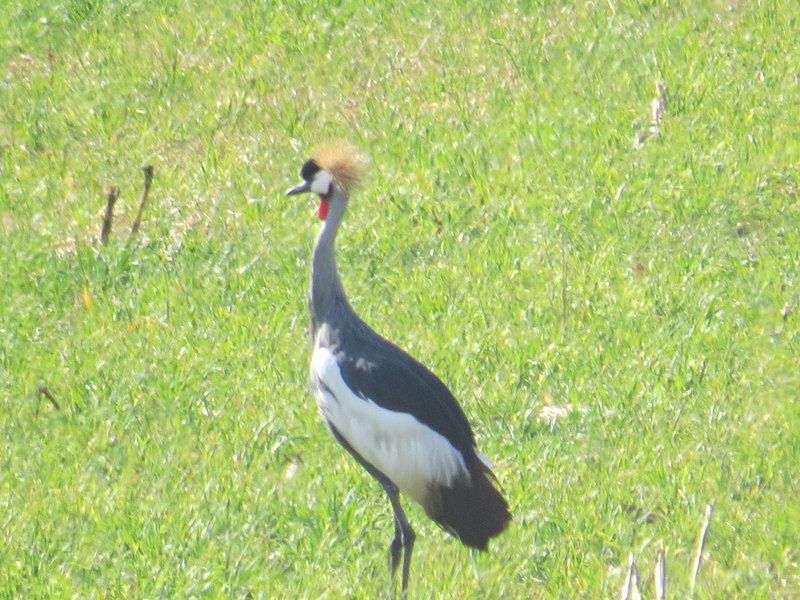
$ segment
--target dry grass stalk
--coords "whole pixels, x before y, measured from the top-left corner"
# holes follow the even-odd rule
[[[41,385],[38,390],[39,394],[45,397],[51,404],[56,410],[60,410],[60,406],[46,385]]]
[[[114,206],[118,197],[118,189],[113,185],[109,191],[107,202],[101,233],[101,243],[106,244],[108,241],[111,230],[113,218],[113,212]]]
[[[655,591],[657,600],[665,600],[666,596],[666,571],[665,554],[663,548],[658,551],[656,558],[654,570],[654,577]]]
[[[667,109],[667,87],[664,81],[658,79],[655,84],[656,86],[656,94],[651,102],[650,111],[650,126],[638,133],[635,140],[635,144],[637,147],[642,145],[646,140],[659,134],[660,127]]]
[[[145,178],[144,183],[144,188],[142,197],[136,217],[131,229],[131,234],[136,234],[140,227],[144,208],[148,198],[149,192],[152,182],[154,169],[152,165],[148,165],[143,168]]]
[[[699,540],[691,579],[690,593],[693,598],[695,594],[696,582],[702,560],[704,546],[706,541],[714,506],[714,502],[712,501],[706,506],[705,519]]]
[[[621,600],[641,600],[641,596],[638,585],[639,581],[638,572],[636,568],[636,559],[634,554],[631,554],[629,560],[629,564],[626,576],[621,592]]]

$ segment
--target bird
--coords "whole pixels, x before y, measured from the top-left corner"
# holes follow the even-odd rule
[[[508,504],[499,490],[490,459],[477,448],[474,432],[453,393],[432,371],[369,327],[351,307],[338,274],[335,250],[336,236],[346,212],[351,194],[361,186],[369,164],[352,145],[335,141],[318,147],[300,169],[301,183],[286,191],[287,196],[309,193],[319,197],[317,214],[322,223],[312,252],[309,304],[312,343],[309,379],[319,410],[335,440],[382,486],[394,512],[394,536],[389,547],[389,576],[394,581],[402,554],[402,592],[404,596],[408,586],[411,556],[416,536],[401,505],[400,492],[419,504],[433,521],[468,547],[486,551],[489,540],[505,531],[511,518]]]

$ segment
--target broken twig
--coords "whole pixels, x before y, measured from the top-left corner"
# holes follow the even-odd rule
[[[142,197],[136,217],[131,229],[131,234],[136,234],[140,227],[144,208],[148,198],[149,192],[152,182],[154,169],[152,165],[148,165],[143,168],[144,174],[144,188]]]
[[[60,410],[60,406],[50,391],[47,386],[43,385],[38,388],[39,394],[47,399],[56,410]]]
[[[111,231],[113,216],[113,211],[115,203],[118,197],[118,189],[114,186],[112,186],[108,194],[108,198],[101,233],[101,243],[106,244],[108,240]]]

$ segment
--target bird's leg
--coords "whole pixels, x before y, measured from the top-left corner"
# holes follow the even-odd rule
[[[402,545],[403,551],[402,592],[404,596],[407,589],[409,576],[411,555],[415,538],[415,534],[407,519],[400,503],[398,489],[393,483],[389,486],[384,486],[394,511],[395,523],[395,537],[390,546],[390,550],[392,561],[392,574],[399,562],[399,550]]]
[[[393,578],[400,561],[400,552],[402,545],[402,539],[400,527],[396,518],[394,519],[395,531],[394,537],[390,545],[390,572]]]
[[[392,505],[394,513],[395,534],[390,546],[390,575],[394,575],[400,560],[400,548],[404,548],[404,557],[402,583],[402,592],[406,591],[408,580],[411,552],[414,543],[415,535],[407,520],[399,500],[399,491],[396,485],[385,475],[361,457],[329,421],[329,426],[333,435],[337,440],[383,487]]]
[[[394,483],[384,476],[378,479],[384,489],[393,507],[394,519],[394,537],[389,547],[390,553],[390,575],[393,578],[400,561],[400,551],[403,545],[402,530],[397,514],[397,507],[399,507],[399,493],[398,489]]]
[[[404,556],[402,576],[402,592],[405,594],[408,584],[411,555],[415,538],[415,534],[413,530],[406,520],[405,522],[405,528],[401,524],[402,541],[404,552]]]

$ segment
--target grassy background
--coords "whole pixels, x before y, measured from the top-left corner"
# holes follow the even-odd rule
[[[219,7],[179,0],[20,2],[0,12],[0,435],[0,597],[376,597],[387,587],[386,548],[392,534],[390,509],[377,487],[331,440],[307,391],[306,288],[314,223],[312,202],[282,198],[314,142],[341,137],[358,144],[374,163],[371,181],[351,210],[340,241],[340,268],[353,303],[368,322],[434,368],[459,397],[510,499],[515,524],[472,569],[470,553],[410,509],[418,535],[410,582],[413,597],[610,597],[618,594],[629,552],[639,556],[645,597],[655,597],[649,571],[658,548],[666,550],[669,593],[684,598],[706,503],[716,502],[697,591],[700,598],[790,597],[800,594],[800,413],[799,406],[800,180],[800,9],[795,1],[733,2],[409,3],[388,7],[348,0],[283,4],[238,1]],[[638,146],[658,78],[668,85],[668,108],[659,134]],[[157,173],[141,236],[127,236],[143,186],[141,168],[149,162]],[[121,189],[111,243],[97,244],[106,191],[113,184]],[[553,429],[537,417],[547,402],[572,409]],[[44,384],[52,391],[60,411],[36,392]]]

